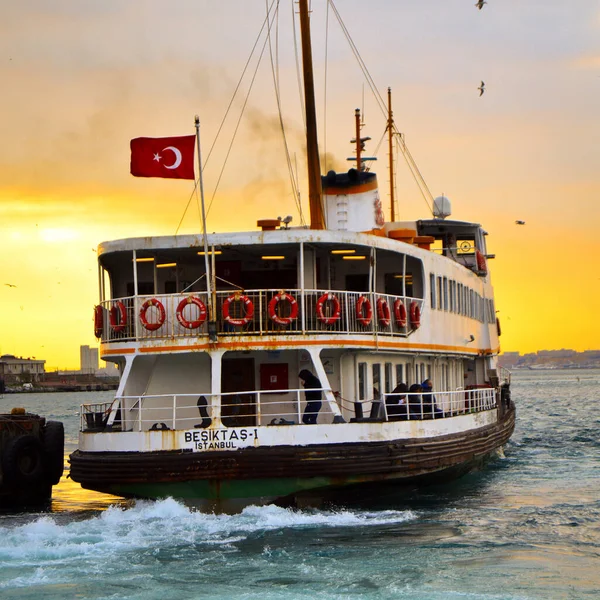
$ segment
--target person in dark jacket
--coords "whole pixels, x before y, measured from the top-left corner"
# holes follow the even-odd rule
[[[423,401],[421,396],[422,388],[420,384],[414,384],[409,387],[408,404],[408,413],[409,419],[418,419],[422,418],[422,405]]]
[[[423,393],[423,406],[424,414],[429,415],[435,414],[436,417],[439,417],[443,416],[443,412],[436,406],[436,399],[432,392],[432,383],[430,379],[426,379],[421,385]]]
[[[407,411],[406,394],[408,391],[408,386],[404,383],[399,383],[392,392],[392,395],[386,396],[386,410],[388,418],[407,418]]]
[[[317,424],[317,416],[322,406],[322,393],[320,388],[322,387],[320,380],[310,371],[306,369],[302,369],[299,374],[299,377],[302,381],[305,389],[306,407],[303,416],[303,424]]]

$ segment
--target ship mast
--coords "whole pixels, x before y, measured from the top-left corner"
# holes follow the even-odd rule
[[[311,45],[308,0],[299,0],[301,35],[303,63],[304,88],[306,119],[307,151],[309,198],[311,229],[325,229],[324,215],[322,201],[322,189],[317,134],[314,83],[312,64],[312,54]]]
[[[394,126],[391,99],[391,88],[388,88],[388,122],[387,126],[388,132],[389,156],[389,167],[390,189],[391,215],[391,222],[395,222],[395,214],[394,181],[393,149],[393,130]]]

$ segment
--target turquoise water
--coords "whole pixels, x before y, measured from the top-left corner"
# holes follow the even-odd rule
[[[600,370],[564,371],[517,371],[513,377],[513,395],[518,407],[517,429],[504,454],[485,469],[446,486],[399,494],[391,491],[362,508],[294,511],[274,507],[250,508],[235,516],[196,514],[173,500],[135,503],[84,491],[65,477],[55,489],[52,511],[44,514],[26,513],[0,515],[0,599],[193,599],[197,598],[280,599],[491,599],[495,600],[600,598]],[[65,423],[67,453],[76,447],[79,403],[109,400],[111,392],[6,396],[0,403],[2,412],[16,405]]]

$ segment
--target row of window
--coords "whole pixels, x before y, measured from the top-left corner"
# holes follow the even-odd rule
[[[433,272],[430,275],[430,298],[431,308],[451,312],[471,318],[475,319],[481,322],[495,323],[495,309],[493,299],[488,299],[484,298],[474,290],[464,285],[444,276],[436,276]]]
[[[389,362],[383,364],[377,363],[370,364],[371,369],[370,378],[368,370],[369,364],[361,361],[358,365],[358,400],[365,400],[379,397],[381,393],[389,394],[400,383],[405,383],[409,386],[415,383],[421,383],[426,379],[432,379],[432,365],[425,363],[400,363],[396,364]],[[449,364],[442,364],[438,366],[437,377],[440,389],[451,389],[451,376]],[[457,363],[456,368],[460,370],[463,366]]]

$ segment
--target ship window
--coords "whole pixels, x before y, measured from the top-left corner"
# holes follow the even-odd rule
[[[358,394],[359,400],[365,400],[366,396],[366,363],[358,363]]]
[[[397,364],[396,367],[396,385],[403,382],[404,378],[403,369],[403,364]]]
[[[436,308],[436,287],[435,274],[431,273],[430,276],[430,298],[431,308]]]
[[[442,301],[443,297],[442,286],[442,278],[438,276],[437,279],[437,308],[442,311]]]
[[[420,382],[424,381],[426,377],[425,376],[425,364],[423,363],[421,363],[420,368],[420,378],[417,380]]]
[[[431,365],[428,364],[426,368],[427,374],[427,378],[430,379],[431,379],[432,375],[432,370]]]
[[[443,280],[443,308],[446,312],[448,309],[448,281],[446,277],[444,277]]]
[[[378,363],[372,365],[372,376],[373,382],[372,380],[373,390],[373,398],[380,398],[381,390],[381,365]]]
[[[450,311],[452,312],[456,312],[456,283],[454,280],[450,280]]]
[[[462,314],[462,284],[458,283],[457,286],[457,310],[458,314]]]
[[[393,374],[392,363],[385,363],[385,393],[390,393],[393,388]]]

